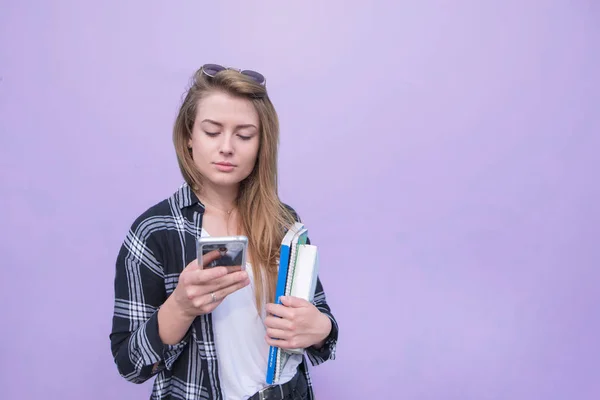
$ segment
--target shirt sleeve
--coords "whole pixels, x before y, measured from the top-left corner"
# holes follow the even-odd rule
[[[306,349],[307,356],[313,365],[318,365],[323,363],[328,360],[335,360],[335,353],[337,344],[339,327],[337,321],[332,312],[331,308],[327,302],[326,295],[323,286],[319,277],[317,277],[317,281],[313,303],[317,309],[331,319],[331,330],[322,347],[318,349],[316,347],[312,346]],[[311,243],[308,239],[306,243]]]
[[[317,280],[313,302],[317,309],[327,316],[331,321],[332,328],[322,347],[318,349],[313,346],[310,347],[305,350],[308,357],[312,365],[318,365],[323,363],[328,360],[335,360],[339,329],[337,321],[333,314],[330,306],[327,301],[325,291],[319,276]],[[297,222],[302,222],[299,214],[289,204],[283,204],[291,213]],[[307,244],[310,244],[310,238],[307,238]]]
[[[136,221],[128,232],[117,256],[114,284],[114,307],[110,340],[113,357],[120,375],[130,382],[142,383],[165,368],[170,369],[187,344],[189,337],[189,331],[180,342],[174,345],[165,345],[160,338],[158,327],[158,309],[166,299],[164,279],[164,270],[161,258],[160,244],[156,237],[162,232],[153,230],[153,225],[141,218]]]
[[[325,299],[325,293],[321,290],[315,297],[315,306],[331,320],[332,328],[322,347],[318,349],[313,346],[307,349],[307,355],[313,366],[314,365],[318,365],[328,360],[335,360],[335,354],[338,337],[338,324],[329,307]]]

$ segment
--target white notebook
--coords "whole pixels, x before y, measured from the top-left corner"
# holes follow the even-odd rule
[[[319,266],[318,249],[316,245],[298,244],[296,251],[296,260],[294,268],[293,279],[291,287],[291,295],[312,302],[314,297],[316,286]]]
[[[289,295],[295,297],[299,297],[312,303],[316,287],[319,266],[318,251],[317,245],[299,244],[296,247],[296,257],[294,263],[290,262],[290,268],[294,267],[290,279],[292,280]],[[285,349],[285,352],[291,354],[302,354],[304,351],[303,347],[294,349]]]

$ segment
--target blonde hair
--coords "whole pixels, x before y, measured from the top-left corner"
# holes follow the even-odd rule
[[[241,73],[231,70],[224,70],[211,77],[206,76],[200,68],[194,75],[192,82],[180,107],[173,129],[173,139],[180,170],[185,180],[192,189],[198,193],[202,190],[202,177],[195,165],[188,144],[194,124],[198,103],[203,97],[212,92],[219,91],[250,100],[258,113],[259,121],[259,145],[257,161],[251,174],[241,183],[236,203],[239,213],[239,230],[249,238],[249,255],[253,265],[253,273],[255,277],[255,298],[257,307],[261,312],[263,299],[269,302],[274,301],[278,266],[280,245],[288,227],[296,220],[295,213],[279,200],[278,196],[277,177],[277,168],[279,137],[279,120],[275,109],[266,92],[266,88]]]

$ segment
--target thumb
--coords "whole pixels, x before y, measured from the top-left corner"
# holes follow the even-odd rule
[[[214,250],[207,253],[202,256],[202,265],[200,265],[200,268],[203,269],[210,263],[220,258],[221,254],[218,250]]]
[[[288,307],[297,308],[302,307],[306,307],[309,303],[305,300],[301,298],[292,296],[283,296],[279,299],[281,299],[282,304]]]

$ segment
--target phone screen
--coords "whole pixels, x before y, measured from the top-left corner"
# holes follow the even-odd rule
[[[212,251],[217,250],[221,253],[220,257],[206,265],[205,268],[211,268],[219,266],[242,266],[243,269],[245,247],[243,242],[229,242],[227,243],[206,243],[201,245],[201,252],[202,256]]]

